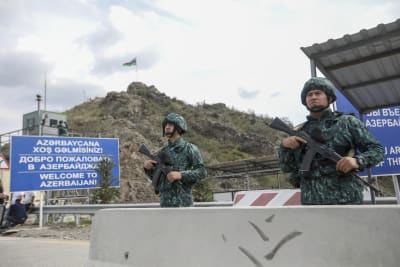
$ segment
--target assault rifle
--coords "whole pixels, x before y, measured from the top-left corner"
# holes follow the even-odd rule
[[[156,161],[156,168],[152,176],[152,184],[156,194],[160,193],[159,192],[158,188],[160,180],[161,174],[165,174],[166,176],[170,171],[171,173],[172,169],[173,161],[169,155],[165,153],[161,153],[158,157],[158,155],[153,155],[147,147],[143,144],[139,147],[139,152],[145,155],[152,160]]]
[[[274,129],[285,132],[291,136],[297,136],[307,141],[307,147],[308,149],[303,159],[299,172],[301,174],[306,175],[310,170],[311,163],[316,154],[317,153],[321,155],[322,157],[330,160],[336,163],[343,157],[333,149],[322,143],[323,141],[322,135],[320,131],[316,134],[312,137],[304,131],[298,131],[294,130],[288,125],[278,118],[276,118],[268,125]],[[366,181],[356,173],[353,171],[350,173],[365,185],[369,187],[372,190],[377,193],[383,193],[378,188]]]

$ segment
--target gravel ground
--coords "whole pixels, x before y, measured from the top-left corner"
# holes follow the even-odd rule
[[[7,232],[3,232],[2,235],[6,235],[18,237],[44,238],[58,239],[75,240],[90,240],[90,229],[91,229],[90,225],[80,226],[75,226],[67,224],[54,224],[56,225],[44,226],[40,229],[38,225],[19,225],[14,227],[7,230],[16,230],[8,232],[15,232],[8,234]]]
[[[77,226],[72,223],[60,223],[48,225],[44,225],[41,229],[37,223],[35,223],[35,219],[29,215],[27,222],[23,225],[18,225],[14,227],[7,229],[1,229],[1,235],[5,236],[3,235],[18,237],[44,238],[58,239],[75,240],[90,240],[91,225],[85,225]]]

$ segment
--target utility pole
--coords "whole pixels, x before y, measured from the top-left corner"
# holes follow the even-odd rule
[[[38,136],[41,136],[42,134],[42,127],[40,111],[40,103],[42,99],[41,95],[37,94],[36,96],[38,115]],[[39,228],[42,229],[43,223],[43,200],[45,192],[44,191],[40,191],[40,203],[39,222]]]
[[[47,109],[47,105],[46,107],[47,103],[47,73],[45,73],[44,88],[44,108],[45,112]]]

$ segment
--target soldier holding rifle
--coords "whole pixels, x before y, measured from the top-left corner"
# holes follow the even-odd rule
[[[187,125],[185,120],[181,115],[174,113],[170,113],[165,118],[162,123],[163,136],[168,137],[168,144],[160,150],[157,156],[152,159],[145,161],[144,166],[145,173],[153,180],[153,184],[156,192],[160,194],[160,207],[184,207],[193,206],[192,188],[196,182],[206,177],[207,173],[203,163],[203,160],[197,146],[186,141],[181,137],[187,130]],[[161,166],[157,165],[164,165],[159,173],[157,171]],[[153,175],[158,173],[160,175]]]
[[[334,86],[327,78],[313,77],[306,82],[301,93],[301,102],[310,112],[306,122],[299,129],[338,153],[342,156],[336,163],[319,154],[315,153],[307,171],[300,171],[304,159],[308,149],[306,142],[303,138],[296,136],[290,136],[283,139],[279,151],[280,163],[282,171],[290,173],[290,181],[296,186],[301,187],[301,204],[310,205],[351,204],[362,204],[363,198],[363,187],[359,180],[351,173],[374,166],[384,159],[384,149],[365,127],[362,122],[353,116],[331,111],[330,106],[336,99]]]

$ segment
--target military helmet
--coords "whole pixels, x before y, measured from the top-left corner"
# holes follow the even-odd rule
[[[306,96],[309,91],[318,89],[324,91],[328,97],[328,98],[331,97],[331,102],[333,102],[336,100],[335,87],[331,81],[325,78],[319,77],[314,77],[312,78],[311,78],[305,83],[301,93],[301,98],[302,104],[306,106]]]
[[[185,120],[184,117],[176,113],[169,113],[164,119],[162,123],[163,136],[164,134],[165,136],[165,127],[167,123],[173,123],[174,125],[177,129],[180,134],[187,132],[187,125]]]

